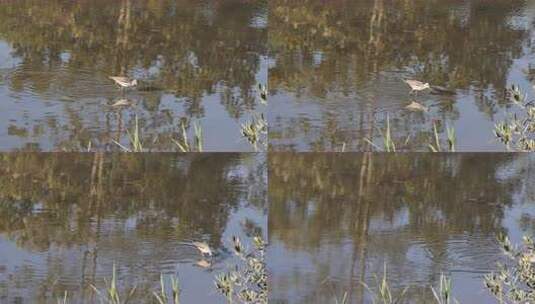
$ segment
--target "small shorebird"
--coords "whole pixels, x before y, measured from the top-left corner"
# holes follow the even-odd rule
[[[422,91],[431,88],[429,84],[430,83],[425,83],[415,80],[411,80],[407,79],[409,80],[405,80],[405,82],[411,89],[411,93],[414,92]]]
[[[110,76],[109,78],[114,81],[117,85],[121,87],[121,89],[126,89],[135,87],[139,84],[138,83],[137,79],[131,79],[126,77],[116,76]]]
[[[211,257],[213,256],[213,253],[208,244],[204,242],[192,242],[192,245],[198,249],[201,253],[203,255],[207,255]]]

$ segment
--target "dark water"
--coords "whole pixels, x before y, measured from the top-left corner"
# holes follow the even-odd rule
[[[447,1],[441,0],[389,1],[381,0],[347,0],[331,1],[309,0],[292,1],[274,0],[269,3],[269,45],[271,54],[269,64],[270,105],[268,113],[270,128],[270,146],[272,150],[325,151],[339,151],[345,143],[345,150],[366,151],[372,149],[365,138],[381,143],[381,136],[377,128],[384,129],[388,114],[396,144],[406,150],[427,150],[435,123],[443,141],[446,137],[445,126],[456,128],[457,149],[465,151],[501,151],[505,148],[495,141],[492,131],[495,123],[503,119],[505,112],[512,112],[509,102],[504,99],[504,88],[517,83],[532,99],[534,95],[532,86],[534,54],[533,50],[535,1],[485,0]],[[412,97],[403,79],[416,79],[449,89],[453,95],[422,93]],[[409,111],[404,107],[414,100],[429,108],[427,113]],[[402,145],[408,136],[410,140],[407,145]]]
[[[533,235],[535,224],[535,176],[533,171],[535,158],[527,154],[396,154],[271,154],[269,161],[269,235],[270,245],[267,257],[270,273],[271,303],[333,303],[347,293],[351,303],[371,303],[369,295],[360,283],[365,282],[373,289],[375,285],[374,275],[381,276],[386,264],[389,282],[396,293],[408,286],[408,303],[432,303],[430,284],[436,287],[441,273],[449,275],[453,281],[453,295],[462,303],[494,303],[483,286],[483,275],[495,269],[496,262],[504,260],[496,240],[498,233],[507,233],[514,242],[520,242],[522,235]]]
[[[177,150],[170,138],[178,138],[181,121],[189,128],[196,122],[204,129],[205,151],[248,151],[253,150],[240,134],[240,124],[249,119],[253,112],[263,113],[266,107],[258,103],[256,84],[267,82],[267,9],[265,1],[243,1],[239,0],[219,1],[164,0],[160,1],[124,0],[112,1],[103,0],[81,1],[53,0],[42,1],[23,0],[19,1],[1,1],[0,11],[0,150],[61,150],[78,151],[92,142],[92,147],[100,150],[119,149],[112,140],[128,143],[126,130],[134,129],[136,114],[139,120],[145,146],[154,150]],[[124,75],[141,79],[140,90],[128,92],[125,97],[136,106],[117,110],[109,106],[124,97],[107,76]]]
[[[143,303],[153,299],[152,292],[157,291],[160,273],[167,275],[178,274],[182,291],[182,303],[225,303],[224,298],[215,291],[214,276],[236,262],[228,250],[231,237],[238,234],[247,245],[252,235],[267,234],[266,195],[266,164],[263,156],[226,154],[183,155],[157,154],[146,155],[88,154],[0,154],[0,303],[56,303],[56,298],[68,291],[70,303],[97,303],[97,299],[90,285],[104,288],[104,279],[110,280],[114,263],[117,268],[118,281],[122,296],[127,289],[137,286],[134,302]],[[196,250],[184,244],[193,240],[205,240],[217,254],[210,268],[205,268],[195,265],[203,259]]]

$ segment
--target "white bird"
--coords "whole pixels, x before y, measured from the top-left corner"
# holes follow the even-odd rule
[[[131,88],[136,86],[139,84],[138,83],[137,79],[131,79],[126,77],[116,76],[110,76],[109,78],[112,80],[123,89]]]
[[[201,253],[201,254],[211,256],[209,257],[213,256],[213,253],[208,244],[204,242],[192,242],[192,245],[196,247]]]
[[[404,80],[411,89],[411,93],[414,92],[422,91],[431,88],[429,84],[430,83],[425,83],[415,80],[414,80],[406,79],[408,80]]]

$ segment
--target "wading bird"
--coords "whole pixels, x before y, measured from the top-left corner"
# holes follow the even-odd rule
[[[425,83],[415,80],[405,80],[405,83],[411,88],[411,92],[410,93],[426,90],[431,88],[429,84],[430,83]]]
[[[138,83],[137,79],[131,79],[126,77],[114,76],[110,76],[109,78],[115,82],[121,89],[126,89],[135,87],[139,84]]]

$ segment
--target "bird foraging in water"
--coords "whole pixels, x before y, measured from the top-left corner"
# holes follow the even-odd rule
[[[127,77],[115,76],[110,76],[109,78],[115,82],[121,89],[126,89],[130,88],[135,87],[139,84],[138,83],[137,79],[131,79]]]
[[[416,92],[425,90],[431,88],[429,84],[430,83],[424,83],[416,80],[412,80],[408,79],[404,82],[411,88],[411,92],[409,93]]]
[[[204,242],[192,242],[192,245],[196,247],[201,253],[203,255],[207,255],[211,257],[213,256],[213,253],[208,244]]]

